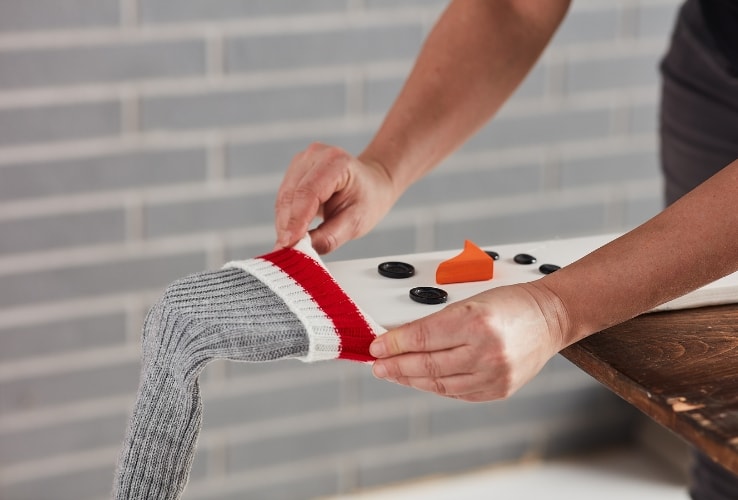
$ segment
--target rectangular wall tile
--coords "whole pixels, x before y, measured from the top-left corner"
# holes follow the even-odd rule
[[[140,371],[140,363],[124,362],[95,368],[69,372],[57,373],[52,376],[44,375],[0,382],[0,414],[33,410],[49,407],[50,412],[55,405],[65,405],[86,400],[127,394],[136,386]]]
[[[46,356],[121,344],[125,341],[126,331],[126,317],[123,311],[112,313],[61,319],[35,324],[9,327],[0,329],[0,361],[14,361],[35,356]]]
[[[368,133],[351,133],[343,134],[327,133],[319,130],[309,137],[300,137],[285,139],[264,140],[246,143],[229,143],[226,148],[227,172],[229,177],[246,177],[257,174],[279,174],[285,171],[295,156],[306,149],[313,142],[320,142],[324,144],[339,147],[354,155],[358,155],[368,143],[371,137]]]
[[[624,88],[636,86],[657,85],[659,81],[658,65],[659,63],[658,56],[653,54],[647,54],[642,56],[630,55],[615,57],[606,57],[589,60],[570,62],[566,68],[566,93],[575,95],[580,92],[618,88]]]
[[[263,124],[294,119],[301,120],[343,115],[346,108],[346,91],[343,84],[327,84],[286,88],[282,87],[249,91],[226,91],[203,94],[155,97],[145,97],[142,102],[141,122],[144,130],[181,130],[214,127],[229,127],[243,125]]]
[[[160,150],[146,150],[126,152],[115,152],[105,155],[88,156],[76,158],[30,162],[21,162],[0,166],[0,200],[15,200],[48,196],[91,193],[121,189],[145,189],[157,186],[166,186],[189,182],[204,181],[207,174],[207,151],[203,148]]]
[[[82,29],[108,26],[113,27],[118,25],[120,9],[118,0],[72,0],[61,2],[54,0],[4,0],[0,5],[0,31],[7,32],[16,32],[61,29]]]
[[[418,23],[406,25],[345,29],[314,33],[268,36],[256,36],[230,39],[226,46],[226,66],[229,72],[237,72],[282,69],[293,69],[302,67],[359,64],[364,62],[413,58],[417,53],[423,38],[422,26]]]
[[[150,206],[146,209],[145,230],[147,238],[153,238],[168,235],[242,228],[251,225],[272,223],[274,215],[273,203],[276,196],[276,192],[272,193],[253,195],[222,195],[212,199],[200,200]]]
[[[347,0],[304,0],[300,1],[288,0],[212,0],[205,3],[198,0],[140,0],[141,19],[146,23],[162,23],[214,21],[231,21],[239,18],[248,19],[265,16],[281,16],[288,17],[309,14],[316,14],[346,11]]]
[[[461,151],[469,152],[508,147],[520,147],[528,145],[552,144],[563,141],[579,141],[607,137],[611,132],[611,114],[608,108],[604,107],[599,109],[570,110],[566,109],[545,111],[533,114],[519,115],[502,113],[499,117],[491,122],[481,130],[462,147]]]
[[[203,75],[205,71],[205,44],[203,40],[187,39],[179,41],[175,41],[75,46],[70,47],[7,51],[0,52],[0,66],[7,69],[0,74],[0,88],[9,89],[24,89],[39,87],[110,82],[134,81],[143,79],[170,78],[198,75]]]
[[[617,36],[619,20],[619,4],[613,4],[609,6],[584,8],[580,10],[572,9],[565,18],[555,35],[552,42],[555,46],[572,44],[580,44],[606,40],[614,40]]]
[[[71,104],[61,104],[36,107],[0,108],[0,147],[19,144],[38,143],[52,143],[60,141],[107,137],[119,134],[121,130],[121,115],[119,102],[110,100],[95,102],[82,102]]]
[[[93,450],[102,447],[118,447],[122,442],[127,423],[128,416],[125,412],[113,415],[58,424],[20,432],[0,433],[0,467],[17,462],[26,462],[51,458],[56,456]]]
[[[492,244],[496,242],[505,243],[543,240],[604,232],[605,209],[604,205],[587,205],[578,207],[553,209],[543,213],[521,209],[520,213],[478,219],[473,221],[442,222],[436,227],[436,244],[438,248],[459,248],[464,239],[470,239],[481,245]]]
[[[7,500],[24,500],[28,499],[41,500],[70,499],[82,499],[105,498],[110,495],[113,479],[113,470],[111,466],[114,462],[111,456],[110,462],[91,468],[85,468],[81,470],[75,470],[65,474],[48,475],[40,473],[38,478],[25,481],[14,481],[7,485],[0,484],[0,489]]]
[[[447,202],[481,199],[492,199],[497,196],[540,191],[542,187],[542,169],[540,165],[521,165],[508,168],[486,168],[465,172],[461,175],[451,169],[429,175],[419,181],[404,193],[397,205],[402,207],[430,205],[436,200]]]
[[[571,159],[562,159],[560,167],[561,171],[560,178],[562,187],[589,185],[617,182],[630,181],[637,179],[657,179],[660,175],[656,151],[630,153]]]
[[[194,252],[187,254],[128,259],[124,260],[90,264],[12,274],[2,276],[3,287],[0,293],[0,308],[88,297],[156,288],[163,288],[176,279],[205,269],[205,254]]]
[[[267,381],[264,385],[265,391],[254,391],[241,395],[215,396],[204,390],[202,395],[204,404],[207,408],[207,421],[206,426],[218,427],[258,421],[267,421],[293,415],[314,412],[327,412],[338,409],[340,405],[340,381],[324,381],[311,384],[301,384],[294,387],[270,387]]]
[[[0,220],[0,233],[3,237],[0,241],[0,254],[9,254],[97,244],[123,242],[126,236],[126,220],[124,208],[119,208],[86,213],[61,214],[28,218]]]

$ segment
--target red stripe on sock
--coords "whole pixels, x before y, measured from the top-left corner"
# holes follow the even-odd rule
[[[290,276],[306,290],[314,301],[332,321],[339,337],[341,346],[339,358],[365,362],[376,360],[369,353],[369,346],[376,336],[357,306],[336,282],[326,269],[313,259],[302,252],[291,248],[285,248],[262,256],[259,258],[269,261]]]

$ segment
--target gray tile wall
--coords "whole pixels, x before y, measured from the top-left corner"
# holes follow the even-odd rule
[[[273,198],[290,157],[316,139],[359,153],[393,100],[424,37],[445,3],[439,1],[339,0],[5,0],[0,3],[0,496],[4,500],[90,500],[107,498],[114,463],[138,381],[140,328],[147,309],[165,285],[184,275],[271,250]],[[331,260],[455,248],[467,237],[486,245],[629,229],[657,212],[661,201],[655,132],[659,81],[656,69],[670,32],[677,0],[605,1],[576,2],[556,38],[498,118],[425,179],[412,187],[375,231],[337,251]],[[628,439],[633,414],[628,407],[559,357],[554,359],[530,385],[506,402],[472,405],[429,396],[373,379],[365,366],[343,363],[211,364],[202,376],[205,425],[186,498],[208,500],[255,498],[308,498],[528,457],[568,453]]]

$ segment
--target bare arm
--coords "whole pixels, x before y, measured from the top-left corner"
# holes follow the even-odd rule
[[[455,0],[449,5],[428,37],[405,85],[374,139],[360,156],[361,160],[380,164],[389,172],[398,188],[402,191],[456,149],[494,115],[528,73],[562,21],[569,5],[569,0]]]
[[[592,333],[621,322],[724,276],[738,270],[738,159],[658,215],[627,234],[560,271],[540,280],[539,284],[558,297],[565,311],[560,311],[564,323],[562,348]]]
[[[366,234],[386,213],[405,189],[463,143],[498,110],[531,68],[562,20],[570,0],[455,0],[449,5],[428,37],[402,90],[373,140],[357,159],[338,148],[315,143],[294,158],[279,189],[275,209],[278,246],[291,246],[303,236],[313,218],[320,213],[325,221],[312,234],[314,247],[321,253],[327,253],[349,240]]]

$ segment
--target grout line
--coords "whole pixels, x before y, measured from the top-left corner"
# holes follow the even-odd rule
[[[126,341],[127,345],[137,350],[141,350],[141,335],[147,309],[153,304],[153,301],[147,301],[143,299],[137,294],[135,297],[131,297],[126,303]]]
[[[124,365],[139,362],[140,354],[138,347],[128,346],[115,346],[75,351],[68,353],[57,353],[14,361],[4,361],[0,368],[0,383],[12,380],[21,380],[27,378],[35,378],[44,375],[48,376],[92,369],[108,366]]]
[[[551,193],[562,190],[561,179],[562,175],[561,156],[561,152],[554,148],[547,150],[543,159],[541,168],[542,172],[541,187],[544,192],[549,192]]]
[[[140,22],[140,11],[139,0],[120,0],[120,5],[119,10],[120,14],[121,28],[129,28],[136,27]]]
[[[120,115],[120,129],[122,134],[125,135],[140,133],[142,129],[141,124],[141,120],[140,99],[137,93],[134,89],[122,89],[119,98],[121,112]]]
[[[6,464],[0,472],[0,486],[20,483],[38,480],[42,477],[48,477],[59,476],[85,470],[105,468],[109,465],[114,466],[116,457],[119,451],[119,447],[107,447],[55,456],[48,458],[26,462]]]
[[[221,135],[217,133],[209,134],[207,152],[208,150],[207,161],[207,182],[216,184],[224,182],[226,178],[226,142]]]
[[[346,73],[346,79],[345,83],[346,87],[346,112],[348,116],[361,116],[366,113],[365,92],[365,76],[359,71],[351,71]]]
[[[126,231],[125,238],[127,242],[143,242],[145,238],[145,212],[142,200],[140,196],[131,195],[125,202]]]
[[[0,436],[4,433],[12,433],[59,425],[70,422],[75,422],[95,419],[101,417],[117,414],[123,414],[128,415],[134,402],[135,394],[79,401],[65,405],[58,405],[48,406],[34,410],[17,412],[10,414],[0,415]]]
[[[227,70],[226,63],[225,43],[222,35],[215,30],[206,37],[206,60],[207,74],[206,78],[209,80],[216,80],[219,78],[225,78]]]

